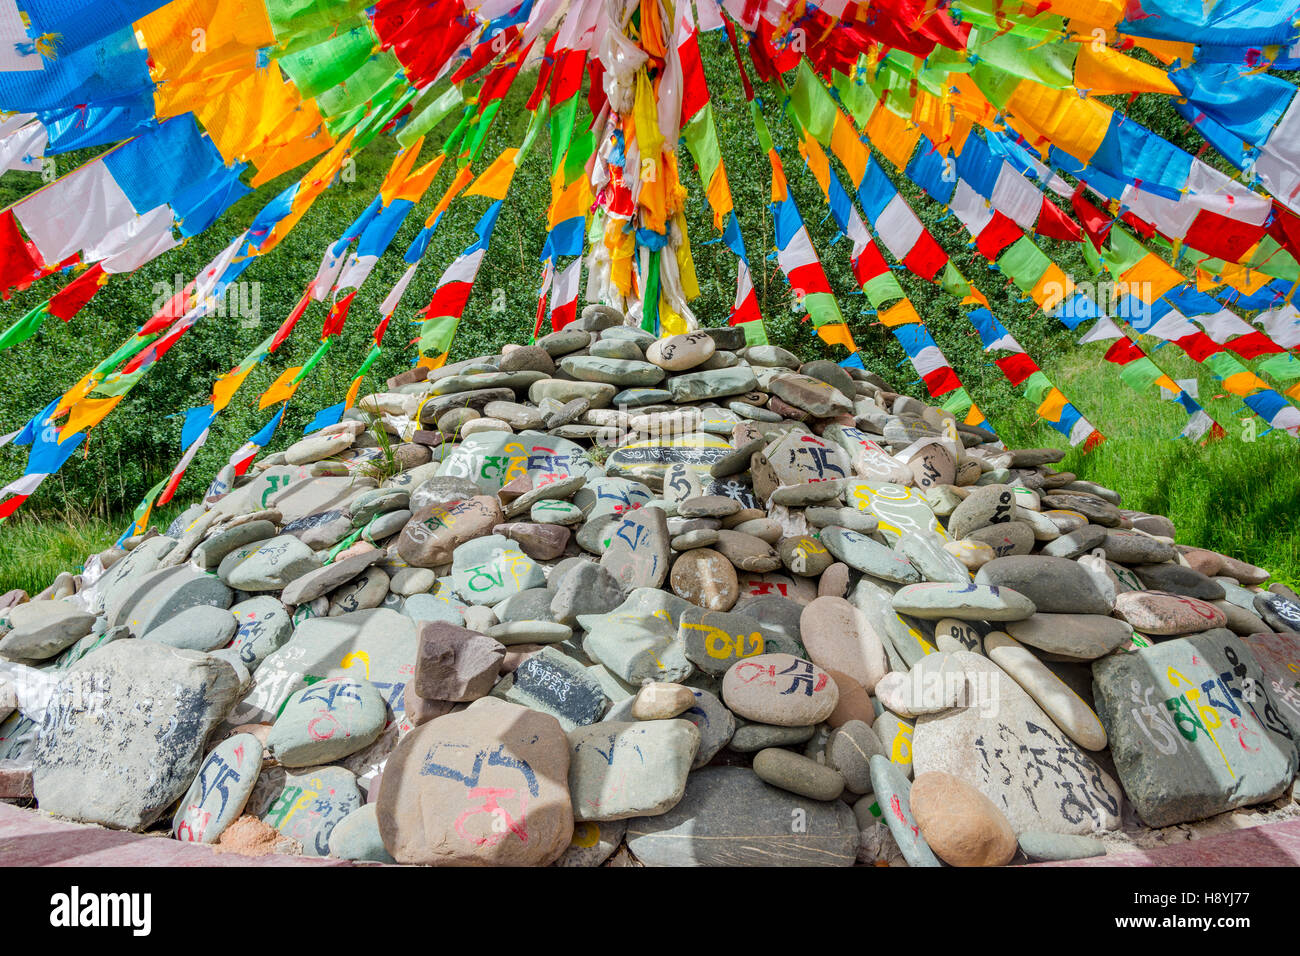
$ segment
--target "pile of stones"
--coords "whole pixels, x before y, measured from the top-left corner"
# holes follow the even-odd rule
[[[229,466],[173,525],[97,554],[34,597],[14,591],[0,599],[0,797],[58,817],[225,847],[408,864],[605,865],[989,865],[1101,855],[1111,833],[1169,826],[1290,799],[1300,740],[1300,599],[1258,566],[1176,541],[1168,518],[1124,509],[1116,492],[1054,468],[1062,451],[1006,449],[994,436],[895,390],[876,374],[746,343],[735,327],[656,340],[605,306],[590,306],[570,327],[495,355],[402,374],[328,426],[236,474]]]

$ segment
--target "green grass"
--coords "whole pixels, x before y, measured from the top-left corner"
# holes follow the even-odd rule
[[[1213,390],[1215,383],[1206,375],[1201,383],[1201,402],[1228,433],[1224,438],[1199,444],[1176,436],[1188,419],[1179,406],[1155,397],[1156,387],[1141,395],[1119,382],[1114,367],[1082,354],[1058,363],[1053,372],[1056,383],[1069,395],[1090,396],[1086,414],[1108,439],[1087,454],[1073,449],[1058,467],[1118,491],[1124,507],[1168,516],[1176,525],[1178,542],[1206,547],[1253,563],[1272,571],[1276,579],[1294,586],[1300,577],[1300,452],[1295,439],[1282,432],[1266,433],[1264,424],[1237,413],[1241,402]],[[1198,369],[1191,361],[1167,348],[1159,353],[1160,364],[1179,379],[1196,377]],[[1042,433],[1014,427],[1002,429],[1002,437],[1012,447],[1044,441]]]
[[[0,593],[19,587],[33,595],[44,589],[63,571],[79,572],[88,556],[110,545],[120,534],[128,518],[116,523],[95,515],[78,515],[59,518],[35,519],[16,516],[5,524],[4,533],[0,537]]]

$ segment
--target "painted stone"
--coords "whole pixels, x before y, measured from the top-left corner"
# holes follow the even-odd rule
[[[290,695],[318,681],[334,677],[360,676],[371,682],[394,713],[403,711],[406,686],[413,678],[417,650],[416,622],[391,609],[377,608],[334,617],[312,617],[297,625],[289,641],[266,657],[259,666],[256,683],[229,719],[231,723],[272,722]]]
[[[909,866],[914,867],[939,867],[940,863],[928,845],[912,813],[911,806],[911,784],[890,760],[881,755],[873,755],[870,759],[870,771],[872,788],[883,819]]]
[[[554,648],[549,646],[530,656],[511,673],[506,675],[491,692],[493,696],[555,717],[566,731],[599,722],[611,703],[599,683],[584,667]]]
[[[641,588],[633,591],[623,603],[607,614],[578,616],[577,623],[587,631],[583,644],[585,652],[623,680],[638,687],[645,680],[679,682],[685,680],[694,671],[679,637],[679,626],[683,614],[694,606],[677,596],[657,589]]]
[[[1017,832],[1029,829],[1082,834],[1119,827],[1122,795],[1118,784],[1064,734],[1014,680],[984,656],[960,652],[949,655],[943,679],[959,681],[962,705],[938,714],[917,717],[911,743],[913,772],[944,771],[965,780],[994,802]]]
[[[627,820],[602,821],[591,821],[575,822],[572,837],[567,849],[553,865],[560,867],[597,867],[611,857],[623,842],[627,827]]]
[[[33,788],[43,812],[74,820],[123,829],[143,829],[155,821],[187,791],[199,771],[208,735],[229,710],[239,692],[240,678],[233,666],[202,652],[182,650],[143,640],[116,640],[63,671],[46,705],[33,757]]]
[[[938,620],[949,617],[965,620],[988,621],[1010,621],[1023,620],[1035,613],[1035,607],[1027,598],[1008,588],[976,584],[957,585],[937,582],[908,585],[893,594],[892,607],[899,613],[927,620]]]
[[[605,467],[608,475],[636,479],[641,478],[654,479],[661,478],[666,470],[673,465],[683,465],[702,477],[708,474],[711,467],[733,450],[732,445],[720,437],[704,433],[692,433],[663,439],[631,443],[620,446],[606,460]]]
[[[569,785],[575,821],[610,820],[664,814],[679,802],[685,790],[688,774],[699,746],[701,732],[687,720],[669,719],[631,722],[602,722],[568,731],[570,748]]]
[[[744,614],[713,611],[693,606],[682,612],[679,621],[678,639],[688,660],[706,674],[723,675],[737,661],[763,654],[768,640],[772,637],[757,619]]]
[[[416,567],[435,567],[451,562],[456,548],[485,534],[502,521],[502,512],[496,496],[476,496],[468,499],[433,504],[427,510],[421,509],[404,527],[397,543],[397,552],[401,559]]]
[[[305,770],[300,773],[285,773],[270,804],[261,819],[280,833],[299,842],[304,856],[328,856],[332,832],[341,821],[362,806],[362,797],[355,773],[343,767],[327,766]]]
[[[225,739],[208,754],[201,765],[197,776],[173,818],[172,835],[183,842],[212,844],[216,842],[225,828],[242,814],[262,767],[263,745],[257,737],[249,733],[240,733]]]
[[[467,437],[440,465],[437,475],[468,479],[474,482],[483,493],[493,494],[510,481],[521,476],[528,476],[534,488],[576,476],[594,476],[600,474],[600,467],[587,458],[583,448],[573,442],[536,431],[525,431],[515,434],[504,432],[483,432]]]
[[[541,566],[525,555],[514,542],[501,535],[486,535],[458,546],[453,557],[452,577],[457,595],[471,605],[493,605],[525,590],[545,586],[545,576]]]
[[[802,726],[821,722],[833,711],[838,700],[838,689],[827,673],[810,662],[785,654],[763,654],[737,661],[726,673],[722,683],[722,698],[730,709],[745,719],[782,726]]]
[[[565,853],[575,829],[568,785],[570,747],[556,719],[515,705],[484,699],[463,712],[442,716],[411,730],[388,759],[376,809],[382,841],[398,863],[432,865],[548,865]]]
[[[905,486],[896,483],[860,481],[845,483],[845,499],[849,505],[878,518],[880,531],[892,546],[906,533],[924,531],[934,532],[946,540],[949,536],[945,532],[922,495]]]
[[[641,587],[660,588],[669,574],[670,562],[669,536],[666,515],[661,508],[642,508],[623,515],[613,528],[609,543],[600,560],[600,564],[626,592]]]
[[[352,677],[338,677],[317,682],[289,697],[277,717],[266,742],[267,751],[284,767],[304,767],[335,762],[369,745],[378,737],[386,722],[386,703],[372,684],[365,680]]]
[[[834,526],[828,526],[821,530],[820,539],[835,557],[855,569],[883,580],[906,584],[919,582],[922,577],[906,556],[861,534]]]
[[[1274,697],[1269,682],[1247,645],[1229,631],[1219,628],[1096,661],[1093,666],[1095,700],[1124,789],[1144,823],[1155,828],[1201,819],[1238,807],[1269,801],[1283,792],[1297,772],[1297,727]]]
[[[1181,595],[1149,591],[1133,591],[1117,594],[1115,601],[1115,613],[1135,629],[1147,634],[1163,636],[1176,636],[1222,627],[1227,622],[1224,613],[1207,602]]]

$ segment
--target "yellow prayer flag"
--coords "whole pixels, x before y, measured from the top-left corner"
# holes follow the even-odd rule
[[[259,399],[259,409],[264,409],[272,405],[288,400],[295,392],[298,385],[292,381],[301,370],[301,365],[285,369],[272,385],[266,389]]]
[[[882,324],[890,328],[906,324],[920,324],[921,320],[909,298],[904,298],[892,306],[878,313],[878,317]]]
[[[483,196],[496,200],[504,199],[517,167],[516,162],[518,148],[506,148],[466,191],[465,196]]]

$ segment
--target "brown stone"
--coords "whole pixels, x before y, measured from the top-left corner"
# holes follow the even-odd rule
[[[397,548],[399,556],[409,564],[418,567],[434,567],[451,562],[454,550],[461,544],[491,532],[492,528],[504,521],[502,511],[496,496],[479,495],[472,498],[434,506],[415,514],[403,529],[398,539]]]
[[[452,865],[544,866],[554,862],[566,849],[573,833],[573,814],[568,785],[570,746],[556,718],[507,702],[484,700],[460,712],[440,717],[413,729],[388,758],[376,811],[381,838],[392,857],[403,864]]]
[[[1200,548],[1188,546],[1178,546],[1178,550],[1189,567],[1209,577],[1220,575],[1223,563],[1223,556],[1215,552]]]
[[[925,841],[939,858],[950,865],[960,867],[1001,866],[1011,862],[1017,850],[1016,835],[1006,817],[991,800],[969,783],[948,773],[932,771],[918,774],[911,786],[910,809]]]
[[[1195,598],[1159,591],[1128,591],[1116,596],[1115,613],[1135,629],[1144,633],[1162,636],[1172,636],[1193,633],[1225,626],[1226,617],[1222,611],[1207,602]]]
[[[838,689],[838,702],[825,721],[832,728],[838,727],[851,720],[860,721],[870,726],[874,723],[875,714],[869,693],[861,684],[842,672],[827,667],[827,671]]]
[[[496,640],[470,630],[441,621],[427,621],[420,624],[418,636],[419,642],[415,667],[414,690],[419,697],[452,702],[476,700],[490,692],[499,675],[505,647]]]
[[[521,549],[527,556],[536,560],[552,560],[560,557],[564,552],[570,537],[569,529],[559,525],[522,522],[517,522],[493,526],[492,533],[502,535],[518,543]]]
[[[696,548],[681,554],[673,565],[669,581],[672,591],[680,597],[698,606],[709,610],[724,611],[730,610],[739,596],[739,584],[735,568],[721,553],[708,548]]]
[[[818,596],[846,597],[848,590],[850,568],[842,562],[836,562],[828,567],[822,574],[818,582]]]
[[[824,669],[842,672],[870,691],[888,671],[888,662],[882,639],[875,631],[866,615],[847,600],[840,597],[818,597],[803,609],[800,620],[801,640],[813,662]]]

